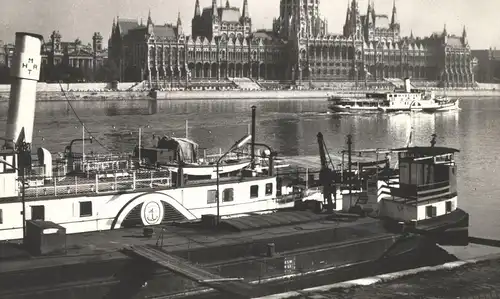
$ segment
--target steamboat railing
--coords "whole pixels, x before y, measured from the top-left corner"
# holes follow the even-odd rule
[[[112,193],[122,191],[131,191],[143,189],[165,188],[172,187],[172,177],[170,172],[166,171],[127,171],[116,171],[112,173],[93,173],[89,176],[82,177],[76,176],[69,176],[61,177],[55,176],[48,179],[46,178],[33,176],[25,179],[27,185],[24,190],[26,198],[35,198],[59,196],[70,195],[83,195],[107,193]]]

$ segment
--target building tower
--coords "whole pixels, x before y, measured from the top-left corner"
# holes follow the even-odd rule
[[[98,53],[98,52],[102,51],[102,43],[103,39],[102,35],[98,32],[95,32],[93,35],[92,39],[93,41],[93,51],[94,53]]]
[[[100,54],[103,49],[102,44],[103,43],[103,39],[102,35],[98,32],[95,32],[93,35],[92,39],[93,43],[93,53],[92,69],[94,73],[94,75],[97,70],[98,66],[97,64],[98,62],[98,58],[99,52]]]
[[[395,3],[395,0],[393,0],[393,7],[391,21],[390,27],[393,35],[393,40],[395,41],[399,41],[400,39],[400,25],[397,16],[397,11]]]
[[[252,22],[250,17],[248,4],[248,0],[244,0],[243,5],[242,14],[240,22],[243,26],[243,28],[247,28],[244,33],[245,36],[249,34],[252,30]]]
[[[199,0],[196,0],[195,5],[194,18],[193,16],[192,23],[192,35],[195,39],[199,34],[198,33],[198,28],[202,25],[200,24],[201,20],[201,10]]]
[[[61,52],[61,34],[57,31],[53,31],[51,35],[50,34],[51,41],[50,39],[51,47],[49,55],[49,65],[53,67],[56,63],[55,58],[55,53],[60,52]]]
[[[147,23],[146,25],[148,34],[150,34],[150,36],[153,32],[154,25],[151,17],[151,13],[149,9]]]
[[[184,34],[184,32],[181,19],[180,12],[178,12],[177,26],[177,35],[179,36],[183,36]]]
[[[346,20],[344,27],[344,36],[349,38],[353,38],[356,40],[362,40],[363,36],[363,27],[361,21],[361,17],[359,12],[359,8],[357,0],[352,0],[350,7],[347,11]]]
[[[365,40],[370,41],[374,39],[375,31],[375,24],[374,11],[371,3],[369,1],[368,5],[366,17],[365,22],[365,28],[364,36]]]
[[[462,38],[462,42],[464,46],[467,46],[468,45],[468,41],[467,34],[465,26],[463,28],[462,36],[461,40]]]

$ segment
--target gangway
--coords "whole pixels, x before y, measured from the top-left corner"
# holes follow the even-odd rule
[[[184,259],[153,248],[145,245],[139,245],[122,249],[128,253],[147,259],[177,274],[201,284],[221,292],[229,293],[235,297],[233,298],[251,298],[255,297],[255,289],[250,285],[241,281],[244,279],[236,278],[225,278],[210,272],[192,264],[188,261]]]

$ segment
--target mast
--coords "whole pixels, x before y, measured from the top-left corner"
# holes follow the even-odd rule
[[[139,134],[138,139],[139,137],[138,144],[138,148],[139,146],[138,150],[139,164],[140,166],[141,164],[141,154],[142,150],[141,150],[142,134],[142,129],[143,128],[139,127]]]
[[[349,183],[349,198],[350,206],[352,203],[352,176],[351,172],[352,156],[352,135],[350,134],[348,135],[347,136],[348,155],[348,165]]]
[[[82,168],[84,167],[85,159],[85,126],[83,122],[82,124]]]

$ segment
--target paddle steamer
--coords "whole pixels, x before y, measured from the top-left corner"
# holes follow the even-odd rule
[[[438,97],[432,92],[429,93],[423,90],[413,89],[411,87],[410,79],[405,78],[404,90],[396,90],[392,92],[378,92],[366,93],[364,98],[330,96],[328,99],[328,108],[334,112],[390,112],[413,111],[421,111],[430,113],[457,110],[459,107],[459,99],[454,99],[447,97]]]

